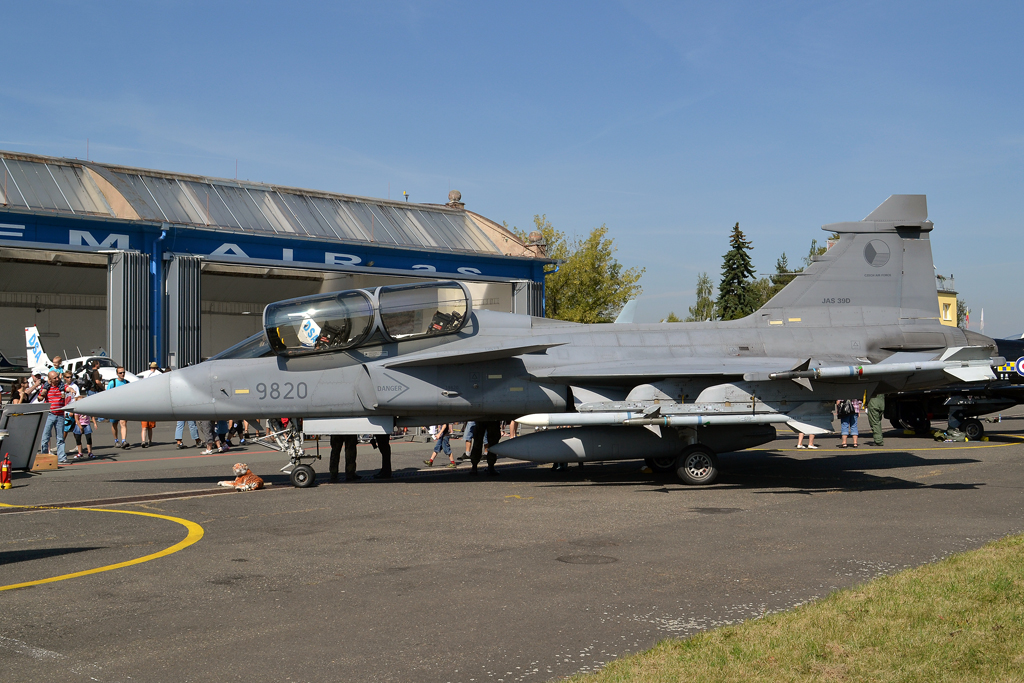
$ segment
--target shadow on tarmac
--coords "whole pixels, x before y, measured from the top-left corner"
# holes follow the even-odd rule
[[[41,559],[89,551],[103,548],[103,546],[96,546],[94,547],[74,547],[8,551],[0,552],[0,566]]]
[[[709,487],[684,486],[673,474],[655,474],[642,472],[643,462],[639,460],[587,463],[583,468],[573,465],[566,470],[554,471],[547,465],[532,466],[524,462],[509,468],[510,461],[500,462],[500,478],[487,477],[482,464],[479,476],[470,476],[468,464],[454,470],[426,471],[413,467],[396,469],[391,480],[374,480],[372,469],[361,470],[361,480],[353,483],[389,483],[420,484],[501,480],[538,483],[548,487],[579,486],[658,486],[643,492],[668,492],[707,488],[770,489],[787,493],[809,493],[828,490],[860,491],[874,489],[929,489],[949,490],[978,489],[979,483],[938,483],[933,485],[872,472],[927,468],[982,462],[975,457],[941,458],[924,457],[908,451],[877,450],[862,447],[842,454],[821,453],[812,458],[798,458],[771,450],[745,451],[720,455],[721,473],[717,482]],[[212,486],[228,477],[221,475],[200,476],[129,478],[114,480],[119,483],[202,485]],[[291,487],[289,476],[275,472],[262,478],[275,486]],[[316,485],[327,485],[327,471],[318,471]]]
[[[896,477],[871,474],[868,470],[883,470],[936,467],[981,462],[974,458],[951,458],[939,459],[922,457],[909,452],[864,451],[859,448],[856,453],[810,459],[799,459],[769,451],[732,453],[720,455],[721,472],[717,482],[709,487],[693,487],[682,484],[671,474],[645,474],[638,469],[623,473],[623,464],[587,465],[581,473],[575,466],[564,472],[547,472],[550,478],[557,476],[560,481],[548,485],[554,487],[588,484],[592,486],[633,486],[645,484],[674,484],[645,491],[652,493],[666,493],[706,488],[769,489],[786,493],[811,493],[819,491],[858,491],[876,489],[930,489],[949,490],[978,489],[979,483],[950,483],[928,484]]]

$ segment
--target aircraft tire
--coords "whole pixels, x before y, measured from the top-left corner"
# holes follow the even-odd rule
[[[298,488],[304,488],[312,486],[315,481],[315,472],[312,467],[308,465],[301,464],[294,467],[290,474],[291,483]]]
[[[984,433],[984,427],[980,420],[973,418],[969,418],[962,421],[961,425],[961,429],[970,440],[980,440]]]
[[[655,473],[662,474],[672,473],[676,467],[676,458],[670,457],[665,457],[661,458],[645,458],[644,461],[647,466]]]
[[[708,485],[714,483],[718,476],[719,470],[718,460],[716,454],[705,446],[699,445],[692,445],[684,449],[682,454],[675,461],[675,473],[683,483],[691,485]]]

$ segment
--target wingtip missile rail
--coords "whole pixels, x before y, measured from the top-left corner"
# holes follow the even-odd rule
[[[816,380],[879,377],[933,371],[945,371],[961,379],[965,374],[970,376],[972,381],[981,381],[995,379],[991,366],[991,359],[976,360],[943,360],[855,365],[816,368],[805,370],[769,373],[768,378],[772,380],[801,379],[812,379]]]

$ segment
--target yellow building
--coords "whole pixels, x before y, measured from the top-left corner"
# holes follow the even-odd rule
[[[957,326],[957,293],[955,290],[955,283],[952,275],[947,278],[941,275],[937,277],[938,282],[937,291],[941,324],[949,326]]]

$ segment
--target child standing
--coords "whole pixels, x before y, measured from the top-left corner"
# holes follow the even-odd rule
[[[92,429],[89,416],[84,415],[75,415],[75,426],[73,431],[77,446],[77,453],[73,459],[81,459],[84,457],[91,459],[95,458],[92,448]],[[87,449],[87,454],[83,457],[82,448],[82,437],[85,437]]]

